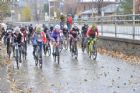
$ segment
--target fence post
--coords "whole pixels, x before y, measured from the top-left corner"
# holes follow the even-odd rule
[[[135,39],[135,15],[133,15],[133,39]]]
[[[103,37],[103,16],[101,16],[101,33]]]
[[[116,17],[117,17],[116,15],[114,19],[116,20],[114,20],[115,24],[115,38],[117,38],[117,25],[116,21],[117,23]]]

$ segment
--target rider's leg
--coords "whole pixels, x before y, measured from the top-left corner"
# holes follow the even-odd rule
[[[7,55],[9,51],[9,43],[7,41]]]
[[[35,58],[35,54],[37,46],[38,45],[33,45],[33,55]]]

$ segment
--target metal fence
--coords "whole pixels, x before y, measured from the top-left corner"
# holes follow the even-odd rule
[[[84,23],[88,23],[90,27],[93,23],[97,24],[98,28],[100,32],[100,35],[105,36],[112,37],[121,38],[132,39],[136,40],[140,40],[140,14],[138,15],[133,15],[129,14],[131,15],[121,15],[111,16],[97,17],[86,19],[79,19],[74,21],[74,23],[78,23],[79,24],[79,28],[81,28]],[[59,20],[52,20],[54,21],[46,22],[42,22],[40,23],[49,24],[47,25],[52,24],[58,24],[60,23]],[[27,22],[27,23],[25,22],[25,24],[34,23],[34,24],[37,22]],[[20,24],[18,23],[23,24],[24,22],[18,22],[16,23]]]
[[[74,22],[78,22],[76,23],[80,24],[80,26],[84,23],[89,23],[87,24],[92,25],[93,23],[97,24],[97,25],[102,36],[106,36],[120,38],[124,38],[131,39],[140,40],[140,15],[117,15],[115,16],[108,16],[100,17],[90,18],[85,20],[81,19],[79,19],[76,21]]]

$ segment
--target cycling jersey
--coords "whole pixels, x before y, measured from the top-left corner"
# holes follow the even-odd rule
[[[79,33],[79,29],[77,28],[72,28],[72,31],[71,29],[70,33],[75,39],[77,37]]]
[[[85,36],[88,30],[88,25],[84,25],[82,28],[82,35],[84,35]]]
[[[60,37],[60,33],[56,31],[53,31],[51,37],[52,35],[53,40],[58,41],[59,41]]]
[[[94,37],[96,36],[96,32],[98,37],[98,32],[99,34],[97,27],[94,31],[91,27],[87,32],[87,36],[95,38]]]

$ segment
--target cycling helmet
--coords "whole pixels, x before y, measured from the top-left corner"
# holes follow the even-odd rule
[[[7,33],[12,33],[12,31],[13,30],[9,29],[8,28]]]
[[[77,28],[78,26],[75,22],[73,25],[74,28]]]
[[[15,27],[14,31],[17,33],[20,33],[20,28],[19,27]]]
[[[67,29],[67,25],[64,25],[64,28]]]
[[[36,32],[39,33],[42,31],[41,27],[36,27]]]
[[[97,24],[93,24],[92,27],[93,30],[95,30],[97,26],[95,25]]]
[[[59,30],[60,30],[60,26],[58,25],[56,25],[54,29]]]

